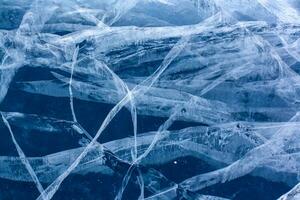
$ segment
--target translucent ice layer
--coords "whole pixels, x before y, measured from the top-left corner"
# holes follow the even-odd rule
[[[226,199],[300,199],[300,141],[299,137],[300,123],[300,3],[296,0],[80,0],[34,0],[1,0],[0,8],[0,199],[18,199],[22,198],[42,200],[59,199],[191,199],[219,200]]]

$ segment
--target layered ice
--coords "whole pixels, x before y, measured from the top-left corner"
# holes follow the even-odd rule
[[[294,0],[139,0],[77,1],[71,0],[61,1],[53,0],[39,1],[18,0],[14,1],[2,0],[0,6],[0,109],[1,116],[0,182],[9,181],[12,185],[29,184],[37,188],[24,194],[39,200],[67,199],[74,195],[78,199],[199,199],[216,200],[249,198],[243,191],[249,191],[263,199],[298,199],[300,195],[300,143],[299,138],[300,68],[300,4]],[[272,185],[280,185],[282,190],[268,192],[262,187],[255,190],[262,190],[262,194],[256,194],[249,188],[241,186],[235,191],[230,189],[226,194],[213,189],[229,185],[236,181],[253,179]],[[77,195],[76,191],[63,193],[69,187],[76,187],[76,176],[87,182],[95,183],[91,175],[101,177],[95,181],[110,187],[106,193],[83,192]],[[0,192],[0,198],[18,199],[18,188]],[[81,186],[80,191],[93,190],[88,186]],[[202,161],[207,167],[197,164]]]

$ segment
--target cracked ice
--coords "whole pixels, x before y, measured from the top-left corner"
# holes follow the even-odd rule
[[[126,199],[184,199],[188,200],[263,199],[298,200],[300,195],[300,3],[296,0],[91,0],[43,0],[1,0],[0,8],[0,199],[34,199],[38,200],[63,199],[113,199],[117,200]]]

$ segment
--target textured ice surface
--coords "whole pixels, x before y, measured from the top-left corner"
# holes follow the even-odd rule
[[[300,4],[298,0],[93,0],[0,0],[0,200],[21,199],[49,200],[54,199],[94,200],[149,199],[223,200],[228,199],[274,199],[287,200],[300,198],[300,13]]]

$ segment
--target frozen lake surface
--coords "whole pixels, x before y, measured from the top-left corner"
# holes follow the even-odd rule
[[[0,200],[34,199],[39,200],[119,200],[123,199],[134,200],[184,200],[254,200],[300,200],[300,4],[298,0],[65,0],[0,0]]]

